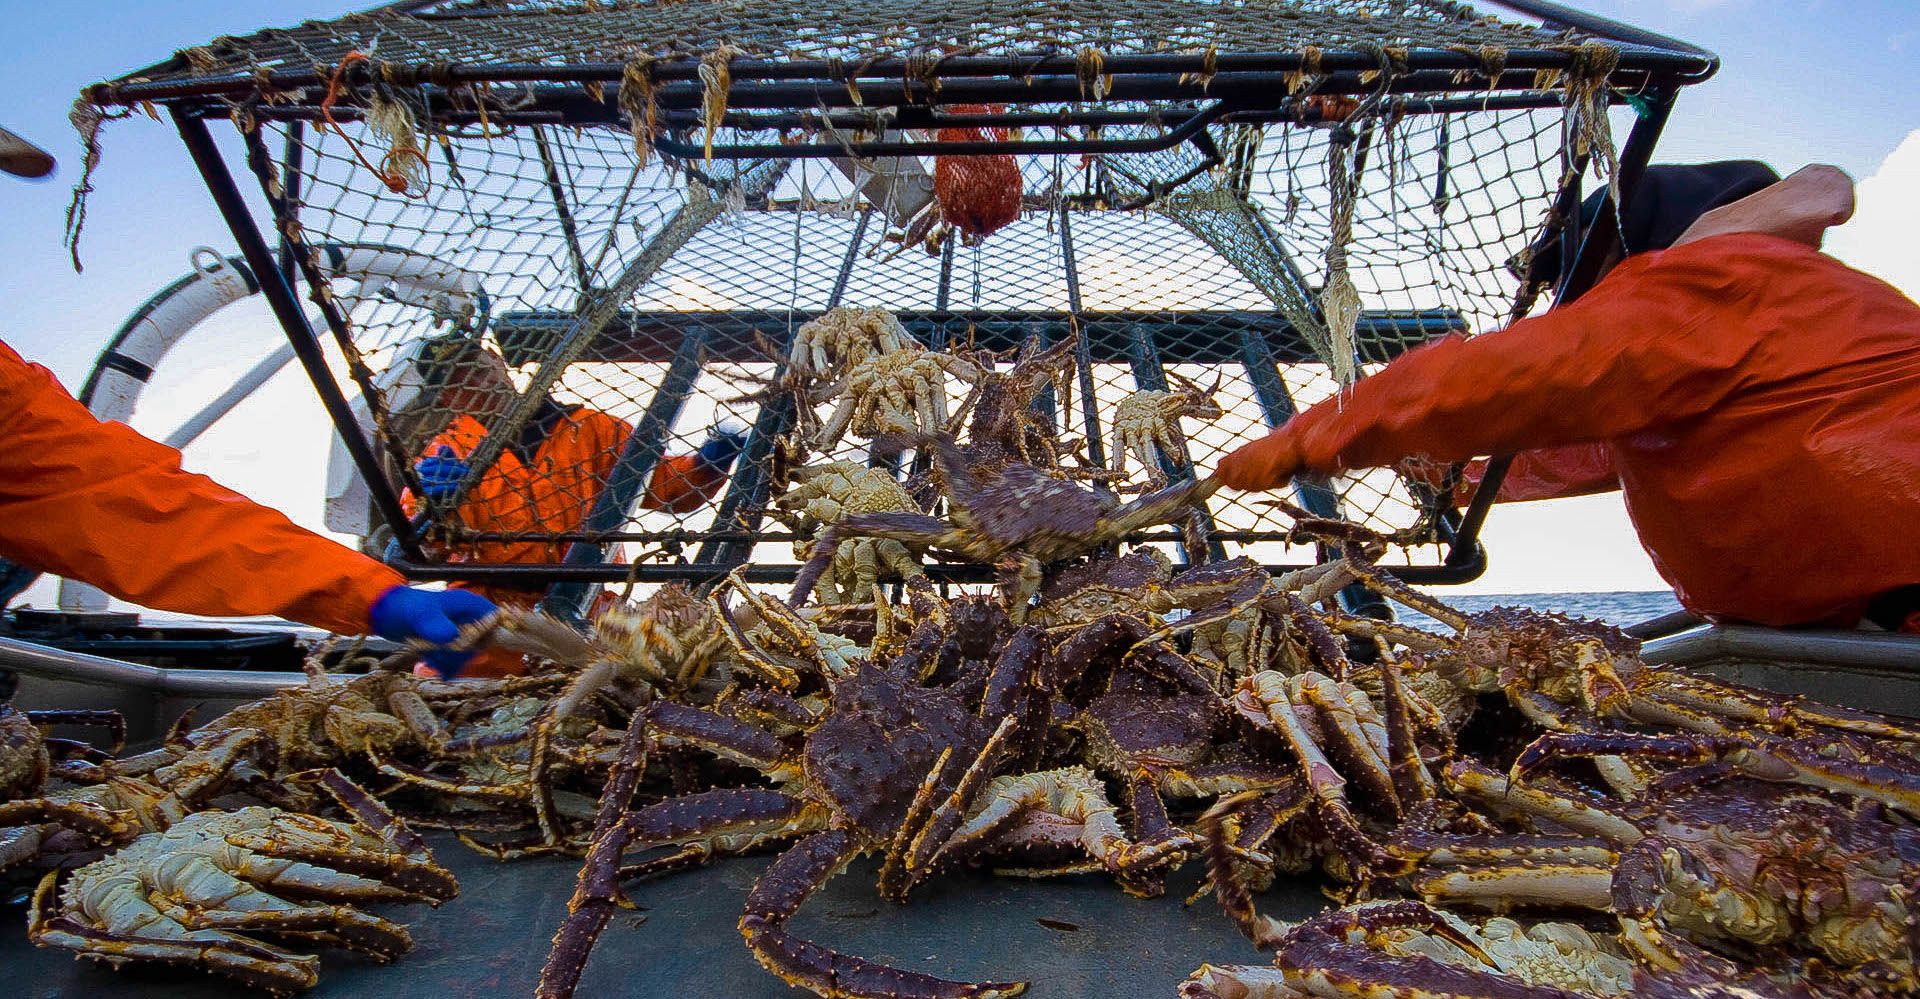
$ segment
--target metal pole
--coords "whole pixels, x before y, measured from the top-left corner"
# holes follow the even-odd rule
[[[297,226],[303,175],[304,149],[304,123],[299,121],[289,122],[286,133],[282,169],[282,183],[284,195],[284,210],[287,222]],[[295,247],[283,228],[278,250],[279,268],[285,280],[291,285],[295,272]]]
[[[569,254],[573,262],[582,303],[587,301],[592,291],[592,274],[586,262],[575,222],[545,129],[537,126],[531,129],[543,168],[546,183]]]
[[[250,699],[268,696],[285,689],[301,686],[308,681],[304,673],[160,668],[44,646],[12,638],[0,637],[0,670],[65,682],[146,690],[161,695],[231,699]]]
[[[1077,375],[1082,397],[1082,414],[1088,457],[1095,466],[1106,467],[1106,459],[1098,412],[1097,384],[1094,377],[1090,334],[1082,314],[1083,308],[1077,269],[1077,257],[1072,244],[1070,213],[1063,203],[1059,211],[1060,236],[1065,262],[1065,277],[1069,306],[1069,314],[1073,321]]]
[[[183,449],[194,441],[216,422],[228,414],[241,402],[273,378],[296,356],[291,346],[282,344],[238,379],[223,393],[178,427],[163,443],[175,449]]]
[[[416,540],[404,530],[407,519],[401,503],[330,370],[321,345],[305,313],[258,228],[204,121],[174,108],[172,114],[176,127],[270,306],[363,477],[381,514],[395,528],[397,540],[409,560],[420,561],[423,557]]]

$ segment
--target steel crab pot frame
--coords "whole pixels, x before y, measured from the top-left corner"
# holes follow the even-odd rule
[[[801,5],[588,4],[442,0],[388,5],[340,20],[224,38],[85,92],[104,117],[165,106],[368,487],[391,561],[412,577],[515,586],[577,610],[595,581],[715,580],[743,562],[755,582],[794,577],[779,543],[804,539],[774,502],[785,478],[776,441],[811,430],[835,400],[778,391],[811,321],[840,306],[885,307],[915,344],[1000,370],[1017,354],[1072,341],[1073,375],[1035,391],[1030,406],[1061,447],[1121,491],[1189,478],[1230,448],[1423,341],[1486,331],[1587,289],[1617,236],[1610,214],[1583,231],[1573,210],[1595,176],[1629,199],[1681,87],[1712,75],[1718,60],[1688,44],[1535,0],[1506,0],[1503,20],[1448,2],[1074,0],[1016,14],[976,0],[864,6],[822,29]],[[1464,510],[1428,476],[1383,471],[1296,482],[1292,499],[1314,515],[1350,517],[1396,538],[1396,571],[1415,582],[1465,581],[1485,565],[1478,534],[1505,467],[1498,461]],[[1252,496],[1216,497],[1183,528],[1135,536],[1192,562],[1244,553],[1280,571],[1329,555],[1290,543],[1286,516]],[[667,455],[692,451],[717,417],[731,412],[752,427],[722,496],[689,514],[647,509],[646,484]],[[340,273],[317,256],[326,245],[402,245],[435,261],[477,294],[430,302]],[[1137,392],[1204,391],[1209,399],[1151,439],[1114,423]],[[424,500],[414,462],[461,426],[466,473],[451,495]],[[588,410],[613,416],[624,438],[569,466],[548,448]],[[991,162],[1010,214],[985,232],[955,206]],[[816,456],[924,474],[925,462],[873,456],[855,434]],[[263,224],[210,123],[234,125],[245,170],[268,210]],[[1527,247],[1561,239],[1563,272],[1524,279]],[[990,580],[991,565],[930,564],[936,579]],[[968,383],[943,376],[925,390],[964,410]],[[306,281],[318,326],[295,295],[294,280]],[[1617,151],[1612,119],[1631,117]]]

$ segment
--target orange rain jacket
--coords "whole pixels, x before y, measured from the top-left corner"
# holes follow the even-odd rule
[[[623,421],[593,410],[578,408],[560,414],[550,430],[525,457],[513,447],[506,448],[466,494],[457,514],[463,527],[474,532],[531,535],[575,531],[586,519],[604,482],[610,477],[632,428]],[[567,542],[525,541],[484,541],[467,544],[448,556],[453,561],[482,561],[494,563],[532,563],[554,561],[564,555]],[[437,455],[442,447],[451,449],[455,457],[467,459],[486,436],[486,430],[477,418],[460,414],[425,448],[424,455]],[[410,493],[404,498],[411,515],[415,504]]]
[[[611,474],[632,428],[616,418],[583,407],[563,413],[525,459],[517,449],[507,447],[469,490],[457,513],[462,526],[477,532],[527,534],[575,531],[585,521],[599,492]],[[567,542],[522,542],[484,541],[467,543],[447,555],[449,561],[483,561],[493,563],[532,563],[557,561],[566,552]],[[486,436],[486,429],[476,418],[461,414],[427,445],[424,455],[437,455],[443,446],[452,450],[456,458],[467,459]],[[525,673],[524,657],[504,650],[489,648],[468,664],[462,675],[482,678]],[[539,590],[505,585],[457,583],[504,606],[530,607],[540,598]],[[416,500],[409,492],[402,497],[410,516],[415,510]]]
[[[1920,582],[1920,308],[1891,286],[1823,255],[1807,243],[1749,231],[1721,234],[1630,257],[1578,301],[1487,336],[1449,339],[1416,350],[1221,463],[1226,484],[1266,489],[1294,474],[1388,465],[1412,454],[1444,462],[1519,451],[1502,498],[1543,498],[1620,488],[1641,540],[1685,606],[1706,616],[1775,625],[1855,625],[1874,596]]]
[[[90,583],[120,598],[151,607],[203,615],[276,615],[335,632],[353,634],[367,632],[369,608],[384,591],[405,582],[396,570],[296,525],[281,513],[255,503],[201,475],[181,470],[179,451],[141,436],[123,424],[99,421],[61,387],[53,375],[0,342],[0,555],[28,566]]]

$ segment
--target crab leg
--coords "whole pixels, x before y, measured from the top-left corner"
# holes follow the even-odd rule
[[[594,942],[611,916],[618,899],[617,880],[620,858],[631,836],[627,822],[622,821],[646,765],[647,729],[645,714],[635,714],[623,738],[620,753],[597,806],[593,843],[578,875],[576,889],[568,904],[569,916],[556,935],[536,989],[537,999],[567,999],[572,995]]]
[[[1765,780],[1800,783],[1876,800],[1912,816],[1920,816],[1920,770],[1912,759],[1842,737],[1791,739],[1740,738],[1694,735],[1657,735],[1621,732],[1547,733],[1524,750],[1513,766],[1515,777],[1526,775],[1560,756],[1620,755],[1644,756],[1704,763],[1723,762],[1750,776]]]
[[[1591,999],[1580,994],[1550,987],[1532,986],[1506,975],[1454,966],[1422,956],[1392,956],[1368,946],[1379,933],[1396,928],[1417,928],[1444,939],[1489,967],[1496,966],[1480,947],[1436,912],[1417,902],[1392,902],[1360,909],[1334,910],[1308,920],[1283,935],[1273,967],[1201,967],[1181,988],[1182,999],[1294,999],[1298,997],[1390,997],[1394,999]],[[1357,931],[1367,939],[1354,943],[1349,937]]]
[[[739,926],[758,963],[786,982],[831,999],[989,999],[1019,995],[1027,983],[964,983],[893,968],[842,954],[788,933],[785,926],[809,895],[864,851],[860,843],[848,831],[831,829],[795,844],[766,869],[749,894]]]
[[[1322,674],[1310,672],[1289,679],[1290,700],[1315,711],[1329,752],[1340,759],[1364,790],[1367,800],[1379,803],[1381,811],[1396,821],[1402,816],[1391,770],[1382,747],[1386,740],[1385,733],[1370,731],[1378,726],[1376,714],[1363,691],[1347,687]]]
[[[1449,764],[1445,779],[1456,794],[1501,815],[1517,814],[1544,817],[1578,833],[1600,837],[1612,843],[1632,844],[1644,835],[1636,824],[1606,807],[1599,800],[1580,800],[1545,790],[1502,774],[1474,761],[1462,759]]]
[[[1408,697],[1397,667],[1383,658],[1377,667],[1381,679],[1390,771],[1394,789],[1402,805],[1410,808],[1437,796],[1437,786],[1418,750],[1408,706]]]
[[[156,910],[188,929],[300,935],[367,954],[383,962],[408,952],[414,944],[405,927],[346,905],[292,905],[270,908],[217,908],[198,901],[178,899],[157,892],[149,897]],[[249,896],[243,895],[230,901],[245,903]]]
[[[616,907],[625,904],[618,887],[620,880],[689,864],[722,852],[732,852],[821,827],[826,815],[802,800],[773,790],[721,789],[663,801],[615,819],[610,828],[597,833],[579,876],[577,888],[569,904],[570,915],[557,933],[535,995],[541,999],[565,999],[573,994],[594,943]],[[665,858],[625,868],[619,861],[627,851],[658,846],[677,846],[682,848]]]
[[[107,709],[65,709],[61,710],[36,710],[24,712],[30,721],[39,726],[61,725],[106,727],[109,732],[110,744],[106,751],[110,753],[117,753],[124,749],[127,731],[126,721],[118,711]]]
[[[1298,758],[1316,811],[1334,839],[1336,848],[1358,868],[1370,867],[1385,856],[1361,830],[1348,807],[1345,794],[1346,779],[1332,766],[1299,716],[1289,696],[1288,678],[1268,670],[1241,681],[1234,699],[1235,708],[1258,728],[1278,734]]]
[[[879,883],[882,896],[902,902],[910,889],[927,875],[939,850],[964,820],[968,810],[981,793],[1017,724],[1013,715],[1007,715],[1001,722],[980,751],[960,776],[946,800],[936,808],[921,827],[902,826],[902,836],[913,831],[904,853],[903,883],[898,876],[890,878],[884,868]],[[936,774],[946,766],[950,756],[944,752],[935,768]]]
[[[1450,905],[1466,904],[1501,913],[1515,907],[1542,906],[1557,908],[1576,907],[1603,913],[1609,909],[1614,871],[1611,862],[1593,863],[1528,859],[1511,859],[1487,864],[1466,864],[1410,877],[1409,887],[1429,902]]]

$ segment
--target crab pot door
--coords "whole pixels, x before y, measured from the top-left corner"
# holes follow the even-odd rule
[[[536,592],[559,580],[706,579],[744,562],[765,582],[793,574],[812,525],[779,513],[786,440],[812,440],[805,462],[880,467],[907,484],[927,476],[922,454],[873,455],[861,417],[842,435],[818,433],[861,382],[796,397],[787,361],[796,337],[834,308],[884,308],[912,342],[960,360],[920,384],[953,415],[969,406],[968,365],[1007,372],[1021,353],[1070,342],[1074,371],[1030,400],[1062,470],[1125,497],[1210,471],[1222,456],[1423,342],[1495,330],[1535,306],[1520,278],[1530,248],[1589,186],[1628,177],[1646,158],[1645,142],[1616,154],[1608,108],[1631,92],[1661,101],[1714,65],[1698,50],[1585,17],[1568,24],[1488,19],[1453,3],[1272,0],[1253,5],[1097,0],[1049,5],[1013,20],[994,6],[852,10],[831,30],[794,8],[691,1],[668,5],[445,2],[389,6],[362,17],[228,39],[88,93],[103,106],[157,100],[202,117],[225,107],[249,141],[248,164],[291,256],[333,292],[327,331],[364,406],[376,454],[411,519],[392,528],[421,542],[435,578],[472,578]],[[1395,540],[1383,561],[1427,582],[1459,576],[1460,522],[1442,468],[1403,468],[1297,480],[1282,498],[1221,492],[1192,521],[1134,537],[1187,561],[1246,555],[1273,567],[1310,564],[1328,553],[1289,541],[1294,512],[1351,519]],[[751,428],[724,485],[666,510],[647,498],[660,464],[697,451],[723,420]],[[352,262],[390,251],[428,262],[432,282],[353,272]],[[989,580],[992,567],[940,564],[937,576]],[[459,462],[415,471],[445,446]],[[983,203],[1004,213],[982,233]]]

